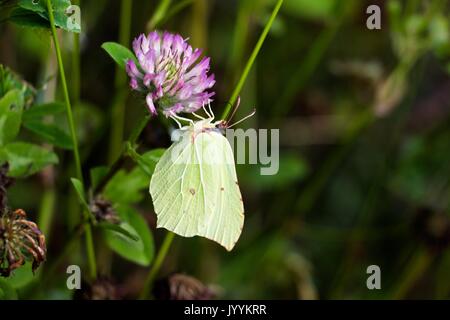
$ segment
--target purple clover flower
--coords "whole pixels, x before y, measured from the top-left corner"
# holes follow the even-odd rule
[[[139,66],[132,60],[127,60],[126,70],[130,78],[131,89],[146,93],[146,102],[151,114],[157,114],[157,107],[167,116],[173,116],[180,112],[189,113],[194,112],[208,103],[215,93],[206,91],[215,84],[214,75],[208,76],[210,65],[210,57],[204,57],[197,63],[202,53],[200,49],[194,49],[179,35],[165,32],[161,35],[155,31],[146,36],[142,34],[133,41],[133,49],[139,63]]]

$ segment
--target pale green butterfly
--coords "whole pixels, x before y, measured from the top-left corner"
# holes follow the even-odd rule
[[[157,164],[150,183],[150,192],[157,217],[157,228],[165,228],[183,237],[201,236],[217,242],[229,251],[233,249],[242,231],[244,220],[244,210],[242,198],[238,183],[232,149],[228,141],[222,134],[220,129],[224,121],[215,121],[211,108],[209,113],[204,109],[209,118],[203,118],[195,114],[200,120],[195,122],[174,115],[172,118],[178,123],[180,129],[174,131],[172,135],[173,144],[165,152]],[[190,125],[182,127],[176,119],[189,121]]]

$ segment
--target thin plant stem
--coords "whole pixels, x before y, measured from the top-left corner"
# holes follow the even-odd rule
[[[169,11],[165,14],[164,18],[154,25],[152,29],[157,28],[162,25],[173,16],[175,15],[182,10],[192,3],[195,0],[184,0],[178,2],[172,6],[171,5],[170,11]]]
[[[85,234],[86,248],[87,260],[91,279],[95,279],[97,275],[97,267],[95,253],[93,238],[91,223],[87,222],[85,224]]]
[[[235,103],[240,93],[250,71],[267,36],[283,2],[283,0],[278,0],[268,21],[262,33],[259,38],[251,55],[237,84],[234,90],[231,95],[229,102],[225,108],[221,118],[226,119],[231,111],[232,107]]]
[[[208,29],[207,24],[208,2],[205,0],[197,0],[193,3],[192,8],[191,37],[190,41],[193,46],[199,48],[207,49],[207,31]]]
[[[150,120],[151,116],[148,114],[145,116],[144,116],[140,122],[135,128],[130,135],[130,137],[128,141],[133,145],[136,144],[137,141],[139,137],[147,125]]]
[[[161,0],[154,13],[147,24],[146,28],[148,32],[152,31],[164,18],[166,15],[168,9],[169,9],[171,2],[171,0]]]
[[[234,28],[232,43],[233,43],[231,52],[228,63],[228,68],[233,69],[239,67],[241,63],[244,52],[245,44],[248,38],[249,32],[249,25],[250,15],[248,7],[247,2],[239,3],[237,16]],[[229,71],[232,72],[232,70]]]
[[[146,299],[149,295],[150,290],[164,260],[168,252],[175,235],[175,234],[171,232],[167,232],[160,249],[158,253],[154,263],[149,272],[144,283],[143,289],[140,296],[140,299]]]
[[[79,103],[80,97],[80,64],[81,66],[80,59],[80,46],[79,44],[80,38],[78,33],[74,32],[73,35],[73,45],[71,59],[72,57],[72,68],[71,72],[72,80],[71,78],[72,84],[72,100],[75,107]],[[80,0],[72,1],[74,5],[80,5]]]
[[[112,110],[110,143],[109,148],[109,164],[111,164],[120,152],[123,140],[124,127],[125,123],[125,104],[128,94],[124,89],[126,82],[126,75],[117,65],[115,73],[115,88],[117,93],[114,99]],[[128,46],[130,39],[132,5],[132,1],[128,0],[121,0],[121,9],[119,31],[119,42],[121,45]]]
[[[132,1],[128,0],[121,0],[121,9],[119,31],[119,43],[127,47],[130,41],[130,37],[132,9]],[[121,69],[117,66],[115,77],[116,87],[122,85],[126,80],[125,73],[121,71]]]
[[[73,146],[73,151],[75,160],[76,174],[77,178],[83,183],[83,177],[76,133],[71,104],[69,96],[62,57],[56,30],[52,5],[51,0],[47,0],[47,7],[53,40],[55,48],[60,75],[64,96],[67,117],[70,129]],[[85,227],[86,235],[86,248],[88,259],[88,263],[91,277],[96,279],[96,265],[92,233],[90,224],[86,223]],[[87,217],[88,213],[83,210],[83,214]]]
[[[82,175],[81,164],[75,127],[72,110],[65,74],[63,62],[60,48],[55,25],[54,24],[54,18],[52,6],[51,1],[47,0],[47,5],[51,27],[52,34],[56,53],[57,57],[58,67],[60,72],[61,82],[63,90],[67,116],[72,140],[76,169],[77,178],[82,181]]]
[[[73,32],[72,35],[72,41],[71,64],[71,88],[72,92],[70,93],[72,100],[73,104],[75,107],[79,104],[80,100],[81,91],[80,87],[80,75],[81,71],[80,68],[81,64],[80,59],[80,38],[79,33]],[[79,209],[76,205],[71,205],[77,203],[78,199],[76,195],[75,190],[72,189],[69,194],[67,215],[69,219],[67,219],[69,228],[73,227],[78,223]],[[71,2],[75,5],[80,5],[80,0],[74,0]]]

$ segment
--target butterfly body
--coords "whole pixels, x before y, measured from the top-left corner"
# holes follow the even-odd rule
[[[241,233],[244,220],[244,210],[241,193],[238,185],[232,149],[227,139],[222,135],[220,127],[221,121],[214,122],[212,117],[195,122],[176,131],[172,135],[173,144],[164,154],[156,166],[150,185],[150,191],[157,216],[157,227],[165,228],[184,237],[202,236],[217,242],[229,250],[233,248]]]

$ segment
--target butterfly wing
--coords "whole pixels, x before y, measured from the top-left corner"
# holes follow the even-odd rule
[[[205,133],[212,141],[208,143],[203,143],[204,147],[208,148],[208,151],[204,152],[205,158],[212,159],[212,161],[204,159],[205,166],[211,166],[216,178],[213,182],[205,186],[216,193],[211,192],[211,199],[214,203],[214,211],[208,217],[207,227],[203,236],[219,243],[229,251],[233,248],[239,237],[242,231],[244,220],[244,210],[242,198],[238,184],[233,154],[231,147],[228,141],[224,136],[214,131],[209,133]]]
[[[182,236],[190,237],[198,234],[198,230],[201,223],[204,212],[208,208],[205,199],[200,192],[198,197],[193,198],[191,192],[199,187],[201,180],[199,179],[200,173],[199,167],[196,163],[196,155],[194,146],[190,141],[190,132],[185,132],[178,141],[173,144],[163,155],[157,164],[151,179],[150,188],[150,192],[157,217],[157,227],[163,227]],[[199,211],[196,215],[194,211]]]
[[[157,216],[157,227],[163,227],[182,236],[189,237],[197,235],[202,236],[217,242],[229,250],[233,248],[241,233],[244,219],[244,210],[240,191],[238,186],[232,150],[226,138],[216,131],[208,131],[195,134],[191,132],[185,132],[180,140],[172,145],[165,153],[156,166],[150,185],[150,191]]]

